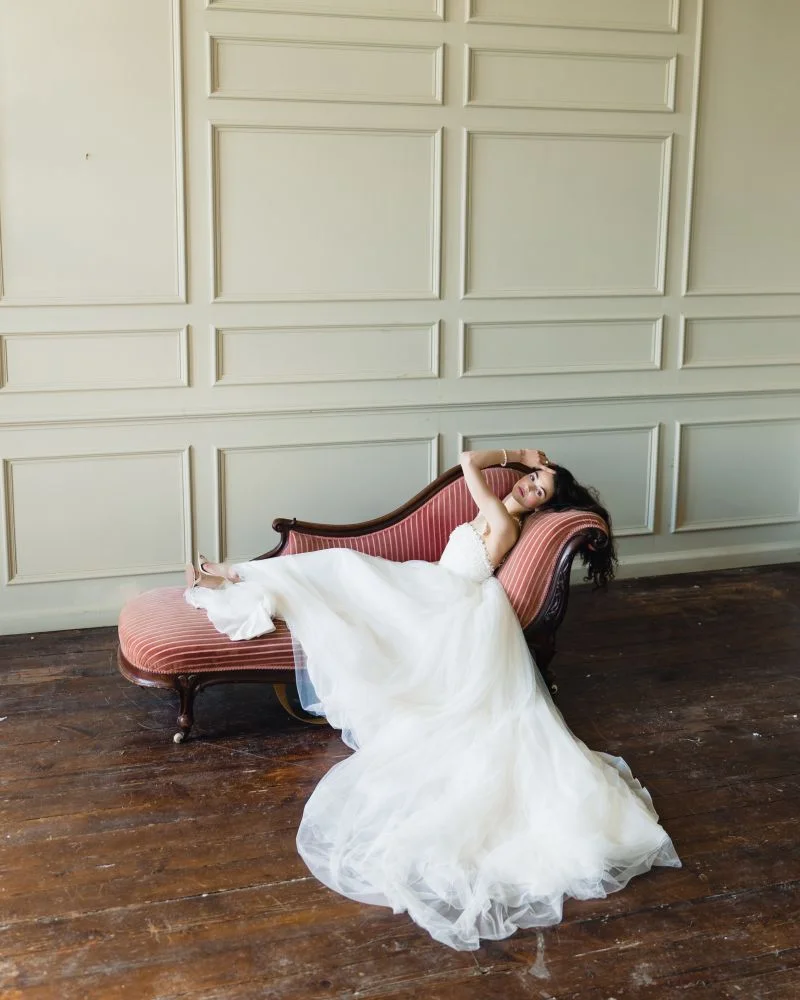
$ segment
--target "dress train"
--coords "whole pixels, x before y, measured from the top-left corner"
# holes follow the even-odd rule
[[[305,707],[323,713],[356,752],[326,773],[308,800],[297,835],[298,850],[312,873],[329,887],[350,898],[406,912],[438,941],[457,949],[476,949],[480,939],[500,939],[520,928],[559,923],[564,897],[583,899],[606,896],[655,865],[681,866],[670,838],[660,825],[651,798],[622,759],[590,750],[570,732],[536,668],[515,615],[471,524],[455,529],[439,563],[393,562],[344,549],[333,549],[234,565],[242,581],[217,590],[189,589],[186,600],[206,610],[215,626],[237,640],[268,632],[274,616],[284,617],[304,655]]]

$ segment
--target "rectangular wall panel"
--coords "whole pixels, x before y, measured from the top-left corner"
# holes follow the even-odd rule
[[[211,9],[219,9],[287,13],[291,14],[295,13],[365,17],[375,18],[435,20],[443,19],[444,0],[206,0],[206,6]]]
[[[508,108],[538,108],[666,112],[674,110],[675,57],[640,56],[512,49],[467,48],[467,103],[473,106]]]
[[[381,103],[438,104],[442,103],[442,84],[443,46],[421,46],[239,37],[211,37],[210,42],[211,96],[225,98]]]
[[[679,425],[677,442],[675,500],[672,519],[673,531],[678,532],[785,523],[800,521],[800,420],[768,420],[701,422]]]
[[[279,537],[268,529],[276,515],[323,523],[348,523],[375,518],[395,509],[424,487],[437,473],[437,438],[432,438],[391,439],[243,448],[225,448],[218,451],[219,497],[219,549],[225,558],[241,559],[266,551]]]
[[[243,329],[232,328],[216,330],[216,382],[223,385],[380,380],[438,377],[439,324],[424,326],[394,324],[388,326],[300,327]]]
[[[0,147],[4,151],[0,178],[0,210],[4,304],[175,302],[184,299],[184,245],[179,0],[140,0],[127,6],[96,0],[67,4],[54,0],[41,0],[33,4],[4,3],[0,49],[3,74],[0,84]]]
[[[469,7],[468,20],[475,22],[503,24],[665,32],[675,32],[678,26],[678,0],[467,0]]]
[[[4,462],[8,551],[8,580],[12,585],[177,571],[187,562],[191,551],[191,512],[188,451],[151,451],[113,454],[63,455],[57,457],[16,459]],[[44,505],[48,515],[40,515]]]
[[[439,290],[440,202],[440,131],[287,127],[221,126],[214,128],[214,187],[217,298],[230,301],[435,298]]]
[[[466,295],[480,297],[627,295],[656,294],[663,290],[671,147],[669,136],[476,132],[468,133],[466,196],[464,283]]]
[[[694,181],[692,199],[687,287],[692,293],[771,294],[800,292],[800,199],[797,195],[800,160],[797,95],[800,90],[800,60],[796,57],[800,35],[800,3],[774,0],[716,2],[706,3],[696,127]]]
[[[470,377],[483,376],[655,370],[661,367],[662,320],[660,316],[655,319],[625,319],[582,321],[573,320],[494,323],[466,323],[463,328],[461,374]]]
[[[0,388],[6,392],[79,391],[187,386],[188,379],[187,330],[109,331],[16,334],[0,335]]]
[[[800,316],[729,317],[685,318],[680,363],[681,368],[713,368],[778,366],[800,364]]]
[[[554,462],[569,469],[585,485],[593,486],[599,491],[603,503],[612,514],[615,534],[624,536],[653,534],[654,528],[655,500],[657,493],[658,426],[633,426],[629,427],[590,427],[571,430],[532,430],[528,432],[512,432],[495,435],[464,435],[464,449],[475,450],[498,448],[540,448]]]

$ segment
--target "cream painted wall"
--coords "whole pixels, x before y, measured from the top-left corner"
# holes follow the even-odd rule
[[[456,459],[462,445],[537,444],[601,489],[615,516],[626,574],[644,574],[799,559],[800,501],[800,126],[798,122],[800,4],[782,0],[308,0],[137,0],[136,4],[0,0],[0,445],[2,497],[0,632],[112,623],[124,599],[147,587],[174,583],[197,546],[213,557],[255,554],[272,544],[271,518],[281,515],[347,522],[395,507]]]

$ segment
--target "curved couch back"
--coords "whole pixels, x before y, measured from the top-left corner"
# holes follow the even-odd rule
[[[459,478],[443,487],[420,506],[395,523],[364,533],[332,536],[309,533],[304,530],[290,530],[282,555],[333,547],[345,547],[396,561],[411,560],[438,561],[452,530],[459,524],[473,519],[478,511],[463,479]],[[580,511],[551,512],[543,511],[526,519],[520,539],[495,575],[504,588],[523,628],[531,623],[542,608],[561,552],[575,534],[588,528],[606,530],[606,525],[597,515]],[[511,468],[490,468],[483,473],[496,496],[505,497],[521,474]]]

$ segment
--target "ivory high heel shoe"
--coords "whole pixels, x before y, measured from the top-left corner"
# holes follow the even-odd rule
[[[229,577],[208,572],[205,566],[217,567],[217,565],[206,559],[202,554],[198,553],[196,567],[190,564],[186,566],[185,575],[187,588],[204,587],[208,589],[218,589],[227,583],[234,582]]]

